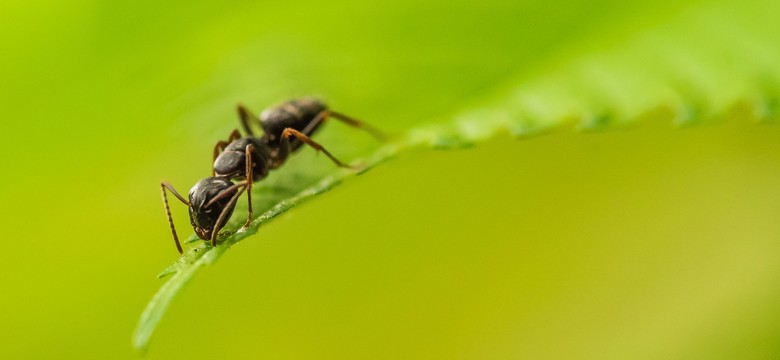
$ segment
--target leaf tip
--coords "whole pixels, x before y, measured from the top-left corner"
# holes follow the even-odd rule
[[[134,334],[132,338],[132,343],[133,347],[141,356],[145,356],[148,350],[149,337],[143,334],[138,330]]]

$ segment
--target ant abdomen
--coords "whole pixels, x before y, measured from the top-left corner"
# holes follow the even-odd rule
[[[317,116],[322,114],[327,108],[323,102],[313,98],[302,98],[304,99],[291,100],[276,106],[267,109],[260,114],[261,125],[270,144],[275,145],[279,143],[283,131],[287,128],[291,128],[304,133],[310,136],[317,129],[319,122],[311,123]],[[292,150],[298,149],[303,143],[296,141],[291,143]],[[312,125],[315,126],[307,132],[307,126]]]

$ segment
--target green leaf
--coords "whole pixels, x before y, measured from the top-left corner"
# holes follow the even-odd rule
[[[362,171],[337,170],[324,158],[304,157],[272,174],[253,188],[257,217],[248,229],[231,234],[214,247],[191,236],[187,243],[196,243],[176,262],[163,271],[158,277],[169,276],[142,314],[133,338],[134,347],[146,350],[153,332],[173,300],[201,268],[214,263],[232,246],[256,233],[267,222],[295,207],[392,158],[400,152],[416,147],[461,148],[499,136],[526,137],[565,127],[591,131],[633,126],[645,121],[670,121],[679,125],[691,125],[719,120],[737,110],[747,110],[756,120],[773,121],[778,118],[780,99],[780,32],[772,16],[780,10],[777,5],[770,3],[763,7],[749,8],[701,5],[648,31],[625,37],[625,41],[606,50],[588,52],[528,80],[527,75],[506,81],[508,85],[496,89],[475,106],[461,109],[449,120],[413,129],[384,145],[356,145],[351,154]],[[238,211],[225,229],[236,229],[243,222]],[[355,144],[346,142],[345,148]]]

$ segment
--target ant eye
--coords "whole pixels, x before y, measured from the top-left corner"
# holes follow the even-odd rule
[[[204,213],[210,213],[213,211],[211,210],[213,209],[209,208],[205,210],[204,209]]]

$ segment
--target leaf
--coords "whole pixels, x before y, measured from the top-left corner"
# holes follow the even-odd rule
[[[777,31],[767,31],[761,26],[776,26],[770,15],[778,12],[762,10],[755,14],[730,8],[702,6],[650,31],[637,35],[611,50],[583,56],[530,81],[514,80],[508,89],[499,89],[480,106],[464,109],[447,122],[414,128],[401,137],[375,150],[358,162],[362,171],[332,170],[332,165],[321,159],[305,159],[279,170],[254,187],[255,209],[260,214],[245,231],[240,231],[222,239],[216,248],[202,241],[189,250],[176,262],[160,273],[159,277],[170,276],[148,304],[141,317],[133,338],[136,349],[145,350],[156,327],[173,300],[200,269],[217,261],[231,246],[256,233],[262,225],[279,215],[392,158],[400,152],[417,147],[450,148],[467,147],[503,134],[520,138],[537,135],[558,128],[569,126],[581,130],[589,131],[632,126],[645,119],[672,121],[679,125],[690,125],[717,120],[737,108],[747,108],[756,120],[773,121],[778,118],[780,99],[780,61]],[[235,229],[243,221],[235,214],[226,229]],[[187,243],[199,241],[193,234]],[[758,36],[770,34],[768,39]]]

